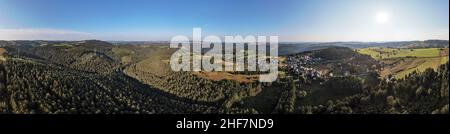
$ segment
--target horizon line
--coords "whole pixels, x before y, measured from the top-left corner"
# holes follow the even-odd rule
[[[377,43],[396,42],[405,42],[424,41],[450,41],[449,39],[427,39],[425,40],[402,40],[382,41],[279,41],[279,43]],[[91,41],[96,40],[96,41],[115,42],[170,42],[170,40],[110,40],[92,39],[72,40],[56,40],[36,39],[26,39],[12,40],[6,39],[8,40],[2,39],[0,39],[0,41],[63,41],[70,42],[87,41]]]

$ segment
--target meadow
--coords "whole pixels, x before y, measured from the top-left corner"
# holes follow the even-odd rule
[[[444,64],[448,61],[448,48],[421,48],[415,49],[407,48],[391,48],[373,47],[368,48],[364,48],[354,50],[362,54],[369,55],[373,58],[386,64],[387,65],[384,69],[380,71],[380,77],[386,77],[392,74],[395,78],[400,79],[415,71],[422,72],[428,68],[432,68],[436,70],[439,65]]]
[[[419,58],[430,57],[439,57],[440,55],[440,48],[429,48],[413,49],[393,48],[370,47],[370,48],[357,49],[359,53],[369,55],[375,59],[379,60],[382,59],[396,58],[409,57],[415,57]]]

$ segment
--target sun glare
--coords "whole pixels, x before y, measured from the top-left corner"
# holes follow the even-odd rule
[[[390,17],[388,13],[386,12],[378,12],[375,17],[375,21],[380,24],[383,24],[388,22],[389,21],[389,17]]]

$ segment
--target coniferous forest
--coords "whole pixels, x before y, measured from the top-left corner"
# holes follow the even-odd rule
[[[435,68],[427,68],[423,70],[415,70],[401,77],[396,77],[394,72],[384,77],[382,71],[412,59],[412,57],[405,57],[394,63],[384,62],[359,52],[363,49],[333,46],[280,56],[285,59],[280,61],[280,73],[278,79],[273,82],[259,82],[252,77],[255,73],[249,72],[175,72],[171,70],[167,60],[175,50],[171,49],[165,44],[126,44],[114,45],[108,42],[93,40],[85,41],[1,41],[0,80],[0,113],[7,114],[138,114],[203,113],[214,113],[237,114],[241,113],[258,114],[449,114],[449,108],[448,61],[439,65]],[[448,46],[438,50],[448,52]]]

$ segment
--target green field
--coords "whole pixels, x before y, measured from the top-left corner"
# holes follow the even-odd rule
[[[68,44],[54,44],[51,46],[58,47],[69,48],[74,47],[72,45]]]
[[[449,57],[447,56],[445,56],[441,58],[441,64],[444,64],[449,61]]]
[[[370,48],[356,49],[356,51],[362,54],[369,55],[373,58],[382,62],[383,62],[389,65],[383,69],[380,73],[380,77],[385,77],[389,75],[393,75],[397,78],[403,78],[409,74],[415,71],[422,72],[428,68],[437,69],[438,66],[447,62],[448,60],[448,48],[444,49],[438,48],[422,48],[418,49],[388,48],[372,47]]]
[[[420,72],[422,72],[429,68],[437,69],[437,67],[442,64],[440,64],[441,60],[440,58],[420,58],[416,60],[420,60],[421,62],[420,64],[416,64],[416,67],[399,72],[401,73],[395,74],[396,79],[397,78],[403,78],[407,75],[415,71]]]
[[[438,48],[433,48],[413,49],[402,49],[386,48],[370,47],[372,48],[368,48],[358,49],[357,51],[362,54],[370,55],[372,58],[380,60],[379,59],[397,58],[404,57],[416,57],[420,58],[423,57],[439,57],[440,55],[440,49]]]

